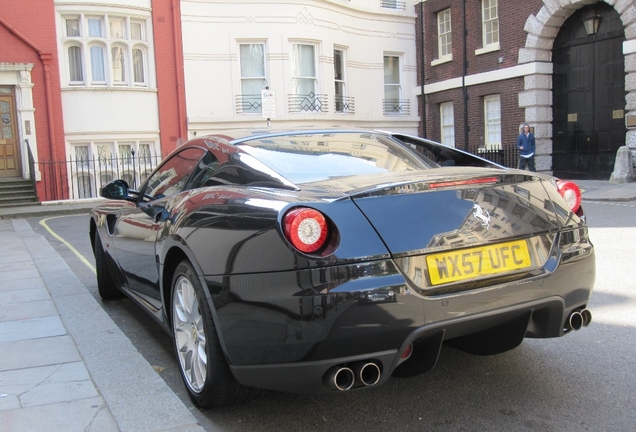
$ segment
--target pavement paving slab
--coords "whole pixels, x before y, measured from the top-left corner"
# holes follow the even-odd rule
[[[0,432],[67,431],[100,432],[177,431],[204,431],[193,415],[121,331],[46,239],[33,231],[25,219],[0,220],[0,259],[4,264],[0,269],[0,386]]]

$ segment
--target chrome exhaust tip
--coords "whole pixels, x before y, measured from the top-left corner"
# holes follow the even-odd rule
[[[583,327],[587,327],[592,321],[592,314],[590,310],[588,309],[584,309],[580,311],[580,312],[582,319],[582,325]]]
[[[372,386],[376,384],[380,381],[381,376],[381,372],[380,368],[376,363],[372,362],[360,362],[354,364],[352,368],[356,377],[363,385],[368,386]]]
[[[352,369],[345,367],[339,366],[335,366],[328,371],[325,375],[324,382],[327,387],[335,390],[342,391],[346,391],[352,388],[355,382],[355,375]]]
[[[584,320],[581,313],[577,311],[575,311],[570,314],[568,321],[569,328],[575,331],[579,330],[583,325]]]

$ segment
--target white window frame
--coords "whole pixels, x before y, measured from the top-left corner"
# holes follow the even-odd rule
[[[335,112],[340,113],[345,113],[351,110],[346,109],[346,105],[345,100],[348,96],[347,89],[346,60],[346,49],[341,47],[334,47],[333,51],[334,53],[334,90]],[[339,61],[340,71],[338,68],[337,53],[339,53],[340,63]]]
[[[137,187],[141,184],[150,173],[161,161],[161,152],[158,139],[138,139],[107,140],[87,140],[68,143],[67,152],[70,162],[68,174],[72,181],[72,196],[83,198],[91,198],[86,193],[96,197],[99,189],[104,183],[105,179],[127,176],[135,176]],[[132,151],[136,152],[133,160]],[[131,165],[134,159],[135,166]],[[85,179],[80,181],[79,177]]]
[[[477,55],[500,50],[499,35],[498,0],[482,0],[482,48],[475,50],[475,54]]]
[[[260,99],[261,95],[260,91],[264,89],[268,82],[267,71],[267,46],[265,41],[240,41],[238,49],[240,85],[240,93],[242,97],[249,96]],[[261,46],[262,48],[262,74],[260,75],[244,75],[244,70],[243,66],[244,60],[242,52],[244,46],[252,46],[250,45]],[[256,107],[252,109],[241,109],[241,113],[248,114],[258,114],[262,113],[262,105],[260,108]],[[248,83],[258,84],[259,79],[261,81],[260,85],[259,92],[255,92],[249,93],[247,89],[249,85]]]
[[[486,150],[502,150],[501,129],[501,98],[499,94],[484,96],[483,100],[484,112],[484,141]]]
[[[452,101],[448,102],[440,103],[440,117],[441,139],[441,143],[447,146],[451,147],[455,147],[455,136],[454,113],[454,105]]]
[[[140,87],[146,87],[148,82],[147,71],[148,70],[147,63],[147,57],[146,48],[141,45],[134,45],[131,52],[132,59],[130,64],[131,66],[132,80],[134,85]],[[141,55],[140,64],[136,64],[135,55],[138,51]],[[140,76],[138,76],[138,68],[141,67]]]
[[[452,32],[451,9],[449,8],[436,13],[437,28],[438,58],[432,61],[431,64],[433,66],[451,61],[452,61]]]
[[[292,42],[291,47],[291,64],[292,92],[293,94],[302,95],[303,93],[298,93],[298,87],[299,81],[306,82],[313,82],[313,89],[312,91],[314,95],[318,93],[318,83],[317,70],[318,72],[317,57],[318,47],[316,44],[305,42]],[[295,51],[297,46],[303,46],[312,47],[313,51],[313,75],[302,75],[294,63],[296,62]]]
[[[65,58],[64,64],[66,85],[75,87],[79,86],[92,87],[148,87],[151,70],[148,57],[151,50],[151,45],[147,40],[146,27],[150,17],[130,16],[124,14],[110,15],[106,13],[67,13],[60,11],[62,36],[61,45],[61,51]],[[121,48],[123,56],[121,59],[124,73],[123,77],[119,77],[114,73],[115,61],[113,54],[113,48]],[[122,34],[116,37],[112,35],[111,22],[122,23]],[[102,59],[93,59],[96,49],[91,52],[91,48],[99,46],[102,52]],[[139,49],[141,54],[141,64],[134,58],[134,54]],[[81,68],[73,67],[72,62],[82,62]],[[103,61],[103,78],[101,70],[96,70],[97,66],[101,67]],[[76,79],[71,80],[72,70]],[[70,47],[79,47],[79,52],[74,49]],[[81,70],[81,81],[78,75]],[[72,50],[75,57],[70,56]],[[131,29],[135,25],[135,32]]]
[[[386,101],[394,100],[401,104],[403,100],[402,77],[402,60],[401,56],[397,54],[385,53],[383,57],[384,85],[384,92],[383,96],[384,104],[384,115],[405,115],[400,111],[398,112],[386,111]],[[387,77],[392,77],[397,78],[397,82],[387,81]],[[397,93],[397,98],[387,96]],[[397,66],[397,75],[392,73]],[[388,72],[388,65],[392,70]],[[387,60],[392,60],[389,61],[387,65]]]
[[[85,81],[86,71],[85,72],[84,54],[81,45],[73,43],[67,45],[65,48],[67,71],[68,75],[69,85],[75,86],[84,85]],[[76,70],[78,76],[74,77],[73,74],[73,70]],[[77,54],[71,55],[71,49]],[[80,78],[78,79],[72,79],[74,78]]]

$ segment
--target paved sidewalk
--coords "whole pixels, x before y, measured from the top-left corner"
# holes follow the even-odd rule
[[[0,220],[0,361],[0,432],[83,431],[97,432],[182,431],[203,431],[190,411],[177,397],[119,329],[44,237],[34,232],[25,219]]]

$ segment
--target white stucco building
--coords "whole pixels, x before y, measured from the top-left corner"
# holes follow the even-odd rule
[[[263,115],[262,89],[270,88],[265,103],[265,112],[270,114],[272,127],[281,128],[309,126],[389,129],[416,134],[419,120],[415,90],[417,83],[415,11],[412,4],[387,0],[322,0],[270,1],[244,0],[183,0],[181,6],[185,85],[189,136],[200,135],[230,128],[263,127],[268,124]]]

